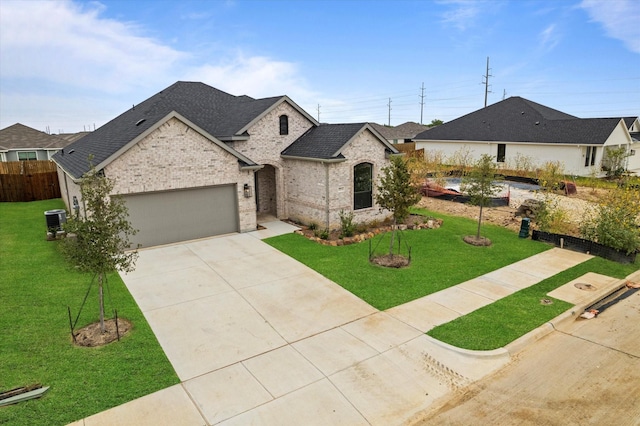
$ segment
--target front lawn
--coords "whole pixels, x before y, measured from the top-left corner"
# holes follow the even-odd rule
[[[419,210],[413,212],[444,219],[442,228],[432,230],[406,231],[403,238],[410,240],[413,256],[411,266],[405,269],[389,269],[372,265],[368,261],[369,244],[365,242],[348,246],[333,247],[320,245],[298,235],[290,234],[265,240],[266,242],[324,275],[378,309],[384,310],[458,284],[551,248],[551,246],[527,239],[521,239],[512,231],[492,225],[483,225],[482,234],[493,241],[492,247],[477,247],[468,245],[461,240],[465,235],[475,235],[477,222],[467,219]],[[554,299],[551,305],[540,304],[541,299],[548,299],[547,293],[588,272],[593,272],[618,278],[624,278],[640,268],[639,264],[623,265],[596,257],[583,263],[450,322],[428,331],[429,335],[449,344],[466,349],[487,350],[502,347],[564,312],[572,306],[568,303]]]
[[[61,256],[57,248],[58,243],[45,240],[46,229],[44,211],[65,207],[60,199],[26,203],[0,203],[0,387],[0,391],[35,383],[50,386],[50,390],[41,398],[0,409],[0,424],[33,425],[63,425],[178,383],[179,380],[138,307],[118,275],[112,273],[108,278],[108,292],[104,296],[109,318],[113,309],[118,309],[118,316],[132,321],[134,329],[121,340],[100,348],[83,348],[74,346],[71,342],[67,310],[69,305],[75,318],[93,276],[75,271]],[[97,291],[94,285],[77,327],[93,322],[98,318]]]
[[[408,268],[400,269],[385,268],[368,263],[369,243],[365,242],[346,246],[333,247],[320,245],[296,234],[289,234],[264,240],[274,247],[305,264],[343,287],[378,309],[385,310],[463,282],[552,248],[545,244],[527,239],[519,239],[517,234],[507,229],[491,225],[482,225],[482,235],[492,240],[493,245],[489,247],[477,247],[466,244],[462,239],[465,235],[475,235],[477,222],[464,218],[445,216],[423,210],[413,210],[416,213],[443,218],[445,223],[438,229],[404,231],[402,238],[407,240],[412,249],[412,263]],[[378,247],[385,247],[385,241]]]

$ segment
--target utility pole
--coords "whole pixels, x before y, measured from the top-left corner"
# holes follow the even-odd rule
[[[483,75],[484,81],[481,83],[485,85],[485,90],[484,107],[488,106],[487,105],[487,101],[488,93],[490,93],[489,86],[490,88],[489,81],[489,77],[493,77],[489,73],[490,68],[489,67],[489,57],[487,57],[486,69],[486,73],[487,74]]]
[[[317,107],[317,121],[320,122],[320,104],[318,104]]]
[[[391,124],[390,126],[391,109],[391,98],[389,98],[388,107],[388,125],[390,128]]]
[[[421,96],[420,94],[421,102],[420,101],[421,108],[420,123],[422,126],[423,122],[423,117],[424,99],[425,95],[424,94],[424,82],[422,83],[421,92]]]
[[[505,100],[506,98],[506,89],[503,89],[503,95],[502,100]]]

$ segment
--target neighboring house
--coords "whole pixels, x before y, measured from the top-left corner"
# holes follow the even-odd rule
[[[428,126],[412,122],[407,122],[394,127],[372,123],[371,126],[387,139],[387,141],[393,144],[413,142],[415,136],[429,129]]]
[[[60,149],[68,145],[71,142],[59,136],[48,134],[18,123],[1,130],[0,131],[0,161],[48,160]]]
[[[415,137],[416,149],[435,150],[441,151],[446,158],[451,158],[453,154],[468,152],[473,159],[478,159],[483,154],[488,154],[494,157],[499,166],[506,168],[515,166],[519,158],[527,157],[533,160],[538,167],[549,161],[561,161],[564,165],[564,173],[578,176],[602,175],[602,165],[607,163],[606,148],[614,148],[624,147],[631,154],[627,158],[627,170],[636,172],[640,172],[640,143],[632,138],[630,131],[637,132],[640,127],[637,118],[579,118],[520,97],[512,97],[423,132]]]
[[[89,157],[96,168],[115,181],[114,194],[124,195],[133,227],[140,230],[133,241],[146,247],[234,232],[256,230],[258,214],[266,214],[330,228],[340,227],[339,211],[353,211],[356,221],[379,220],[387,216],[375,203],[375,182],[382,167],[389,163],[388,156],[398,152],[368,124],[321,124],[286,96],[256,99],[246,96],[234,96],[198,82],[177,82],[60,151],[53,159],[57,164],[63,198],[70,209],[83,210],[78,181],[90,170]]]

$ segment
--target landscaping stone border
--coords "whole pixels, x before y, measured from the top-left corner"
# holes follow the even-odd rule
[[[375,237],[375,236],[385,232],[389,232],[393,230],[393,226],[382,226],[363,233],[357,234],[351,237],[346,237],[336,240],[323,239],[319,237],[306,235],[303,230],[296,230],[294,233],[305,236],[310,240],[326,246],[343,246],[358,243]],[[398,230],[438,229],[442,225],[443,221],[442,219],[430,218],[422,223],[396,225]]]

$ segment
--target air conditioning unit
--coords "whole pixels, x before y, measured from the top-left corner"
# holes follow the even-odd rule
[[[48,232],[54,232],[62,230],[62,224],[66,223],[66,211],[62,209],[58,209],[54,210],[44,211],[46,222]]]

